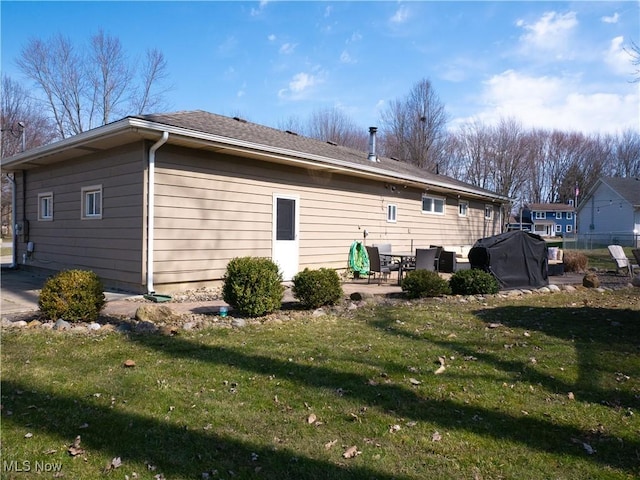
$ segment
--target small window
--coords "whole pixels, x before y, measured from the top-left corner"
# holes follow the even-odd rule
[[[468,207],[469,205],[467,201],[459,201],[458,206],[458,212],[459,216],[464,217],[466,217],[468,212]]]
[[[573,213],[571,212],[567,212],[567,214],[566,218],[568,219],[572,219],[573,217]]]
[[[102,219],[102,185],[82,188],[82,219]]]
[[[490,205],[485,205],[485,213],[484,215],[485,219],[491,219],[493,216],[493,207]]]
[[[562,231],[562,225],[557,224],[556,226],[555,224],[555,230],[557,233],[561,233]]]
[[[573,229],[572,230],[572,225],[566,225],[566,231],[567,233],[571,233]]]
[[[387,207],[387,222],[395,223],[397,220],[397,206],[394,204],[388,204]]]
[[[445,211],[444,209],[445,203],[445,199],[440,197],[434,197],[423,195],[422,198],[422,212],[435,214],[444,215]]]
[[[38,194],[38,221],[53,221],[53,193],[51,192],[44,193]]]
[[[536,211],[535,214],[535,219],[546,219],[546,212],[542,211]]]

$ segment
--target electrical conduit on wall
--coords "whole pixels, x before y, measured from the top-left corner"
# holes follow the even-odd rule
[[[154,263],[154,233],[155,203],[154,199],[155,191],[155,152],[168,141],[169,133],[165,131],[162,136],[149,150],[148,165],[148,202],[147,225],[147,294],[154,294],[154,281],[153,279],[154,271],[153,267]]]

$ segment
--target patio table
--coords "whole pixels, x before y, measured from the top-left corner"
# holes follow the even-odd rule
[[[384,252],[379,255],[383,256],[388,257],[392,259],[396,259],[399,261],[398,278],[398,285],[401,285],[403,276],[404,266],[408,261],[415,258],[415,252]]]

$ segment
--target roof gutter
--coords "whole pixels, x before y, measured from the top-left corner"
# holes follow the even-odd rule
[[[147,290],[148,294],[154,294],[154,250],[155,202],[154,198],[155,194],[155,155],[157,150],[166,143],[169,137],[169,133],[164,131],[161,138],[150,148],[148,159],[148,193],[147,216]]]

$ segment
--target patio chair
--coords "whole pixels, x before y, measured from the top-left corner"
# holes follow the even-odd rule
[[[423,270],[436,271],[435,264],[435,259],[437,251],[437,248],[420,249],[416,249],[415,265],[406,267],[407,270]]]
[[[380,262],[382,267],[388,267],[390,271],[399,271],[399,264],[393,261],[392,256],[392,245],[389,243],[385,243],[383,244],[372,244],[372,247],[378,248],[380,258]]]
[[[436,248],[436,254],[434,262],[435,268],[435,269],[438,273],[440,270],[440,264],[439,266],[440,258],[441,254],[443,250],[443,246],[430,245],[430,248]]]
[[[632,276],[633,270],[637,265],[632,265],[631,261],[627,258],[621,245],[610,245],[606,248],[608,248],[611,258],[615,262],[616,266],[616,272],[619,273],[620,269],[626,270],[629,276]]]
[[[380,284],[382,278],[386,279],[387,275],[391,272],[390,267],[382,265],[379,251],[378,247],[366,246],[366,250],[369,258],[369,268],[368,283],[370,283],[371,278],[372,274],[375,277],[378,273],[379,282]]]
[[[638,265],[633,265],[632,268],[632,272],[634,268],[640,268],[640,249],[632,249],[632,253]]]

